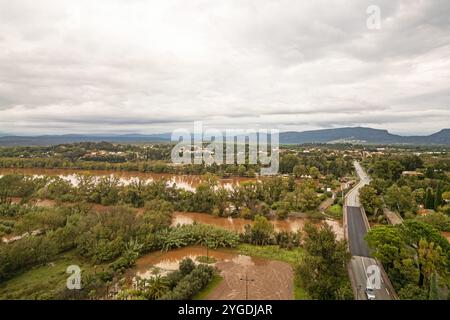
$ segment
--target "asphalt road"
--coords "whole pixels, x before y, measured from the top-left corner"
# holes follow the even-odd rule
[[[380,272],[380,287],[373,290],[377,300],[390,300],[398,298],[382,266],[374,259],[370,255],[370,251],[364,238],[370,227],[364,212],[360,207],[359,196],[359,190],[364,186],[370,183],[370,178],[357,161],[354,165],[360,180],[351,191],[348,192],[345,199],[344,222],[345,234],[349,244],[349,248],[352,258],[349,267],[349,274],[356,300],[368,300],[365,291],[368,284],[367,280],[370,275],[368,267],[372,265],[377,266]]]
[[[347,206],[347,221],[349,246],[350,252],[353,256],[357,256],[370,257],[370,252],[366,242],[364,238],[367,233],[366,225],[363,219],[363,214],[360,207],[351,207]]]
[[[346,205],[349,206],[359,207],[360,206],[359,197],[359,192],[361,188],[370,183],[370,177],[367,175],[358,162],[355,162],[354,165],[357,173],[360,180],[351,191],[348,192],[346,196]]]
[[[356,300],[367,300],[367,297],[365,293],[369,276],[366,272],[369,266],[373,265],[378,266],[377,260],[367,257],[353,256],[350,263],[350,268],[351,276],[354,280],[356,284]],[[380,288],[373,291],[377,300],[393,300],[391,289],[387,289],[391,287],[387,282],[389,281],[383,270],[380,273],[381,276],[380,281]]]

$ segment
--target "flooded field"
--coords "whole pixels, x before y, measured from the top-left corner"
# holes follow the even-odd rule
[[[229,217],[227,218],[214,216],[208,214],[188,212],[175,212],[172,216],[172,226],[187,224],[191,224],[195,222],[205,224],[212,225],[233,231],[240,232],[244,231],[244,227],[248,224],[253,224],[252,220],[240,218],[233,218]],[[311,220],[304,218],[290,218],[281,221],[279,220],[271,220],[271,222],[274,226],[276,231],[290,231],[295,232],[302,229],[306,223]]]
[[[262,300],[268,299],[285,300],[293,299],[293,271],[291,266],[287,263],[241,255],[230,249],[219,249],[217,250],[208,250],[208,255],[216,259],[215,265],[219,270],[223,280],[210,294],[206,299],[228,300],[245,299],[246,290],[245,285],[245,281],[241,280],[246,278],[251,280],[248,284],[248,298]],[[148,254],[137,260],[135,269],[131,273],[143,278],[148,278],[158,274],[165,274],[171,271],[178,269],[179,262],[185,258],[190,258],[195,261],[197,257],[206,255],[206,248],[194,246],[173,250],[166,252],[157,252]]]
[[[197,223],[215,226],[218,227],[237,232],[243,232],[246,225],[253,224],[253,221],[248,219],[227,217],[219,217],[204,213],[190,212],[178,212],[180,211],[172,213],[172,226]],[[278,232],[283,231],[296,232],[303,229],[306,223],[310,222],[317,225],[321,222],[318,220],[313,220],[306,218],[291,217],[284,220],[269,220],[274,226],[274,230]],[[338,240],[344,239],[344,232],[341,221],[326,219],[324,222],[330,225],[335,233]],[[45,207],[51,207],[55,205],[55,201],[46,199],[42,200],[34,200],[33,203],[38,206]],[[92,204],[93,209],[98,212],[107,212],[111,207],[105,206],[98,204]],[[142,208],[133,208],[139,215],[145,210]],[[22,199],[18,198],[14,198],[11,200],[15,203],[19,203]]]
[[[195,222],[203,224],[212,225],[232,231],[243,232],[246,224],[254,224],[252,220],[237,218],[230,218],[218,217],[208,214],[188,212],[175,212],[172,216],[172,226],[187,224],[191,224]],[[285,231],[296,232],[303,229],[306,223],[309,222],[316,224],[320,224],[320,221],[308,219],[309,218],[296,218],[292,217],[285,220],[269,220],[274,226],[276,232]],[[327,219],[323,221],[330,225],[335,233],[339,241],[344,238],[344,232],[341,223],[338,221]]]
[[[176,185],[176,187],[191,191],[195,191],[195,188],[203,181],[203,177],[199,175],[180,175],[166,174],[148,173],[123,171],[101,170],[85,170],[63,169],[42,169],[32,168],[18,169],[0,168],[0,176],[11,174],[20,174],[38,177],[47,176],[57,176],[70,182],[74,185],[78,185],[78,175],[89,175],[98,178],[109,177],[119,179],[119,183],[126,185],[139,180],[147,182],[165,180],[169,186]],[[254,178],[232,177],[234,178],[219,179],[219,183],[226,188],[232,188],[233,186],[246,181],[255,181],[257,180]]]

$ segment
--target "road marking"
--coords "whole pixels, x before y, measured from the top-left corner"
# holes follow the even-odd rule
[[[385,288],[386,291],[389,296],[390,294],[387,288]]]
[[[361,257],[362,266],[363,264],[364,273],[366,277],[367,280],[367,272],[366,267],[364,263],[364,259],[362,258]]]

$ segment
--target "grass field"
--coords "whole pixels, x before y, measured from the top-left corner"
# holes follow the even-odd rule
[[[333,217],[333,218],[340,219],[343,217],[343,209],[341,205],[337,204],[336,204],[332,206],[331,206],[326,210],[326,214],[327,214]]]
[[[213,277],[209,284],[201,291],[195,295],[192,299],[193,300],[205,300],[209,294],[215,288],[220,284],[223,279],[220,275],[216,273]]]
[[[303,249],[297,248],[291,250],[279,248],[279,246],[277,245],[259,246],[247,244],[240,244],[237,248],[238,253],[246,255],[264,258],[286,262],[292,264],[296,264],[301,258],[303,254]]]
[[[71,265],[77,265],[81,268],[82,272],[88,269],[92,269],[94,266],[82,261],[70,251],[59,256],[52,262],[45,265],[33,268],[18,275],[11,279],[0,284],[0,300],[9,299],[52,299],[59,292],[65,288],[67,279],[70,275],[66,273],[67,267]]]

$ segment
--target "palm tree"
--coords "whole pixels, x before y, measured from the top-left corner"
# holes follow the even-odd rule
[[[157,275],[157,276],[150,278],[146,284],[146,292],[145,296],[150,300],[156,300],[162,297],[168,290],[168,286],[165,278],[164,278],[159,275]]]

